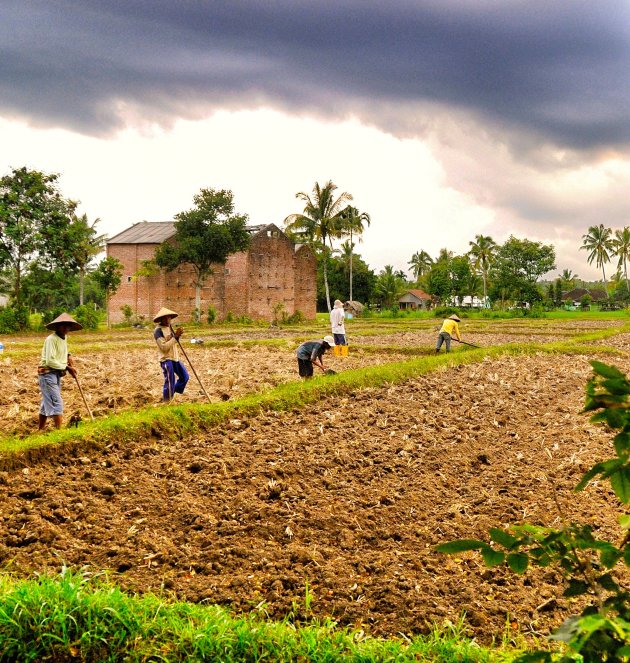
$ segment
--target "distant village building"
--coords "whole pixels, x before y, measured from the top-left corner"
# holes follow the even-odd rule
[[[582,299],[585,295],[589,295],[591,297],[591,301],[596,303],[607,300],[608,296],[603,288],[593,288],[589,289],[581,288],[575,288],[567,292],[563,293],[561,297],[562,301],[573,303],[575,306],[579,305]]]
[[[410,289],[401,296],[398,301],[399,308],[402,310],[406,310],[429,309],[432,304],[432,296],[428,294],[420,289]]]
[[[230,255],[225,264],[217,264],[212,273],[205,281],[201,291],[201,309],[203,320],[210,306],[215,308],[219,320],[231,314],[236,317],[246,316],[254,320],[272,320],[280,309],[290,316],[299,310],[308,319],[314,318],[316,313],[316,259],[309,246],[296,244],[273,223],[247,227],[252,236],[249,250]],[[149,222],[143,221],[132,226],[107,241],[107,256],[118,259],[123,265],[122,282],[117,292],[109,299],[110,320],[114,323],[124,321],[122,307],[129,306],[136,317],[150,321],[162,306],[179,311],[181,321],[192,320],[195,309],[195,274],[192,265],[182,265],[171,272],[160,270],[153,275],[138,276],[144,262],[152,260],[159,245],[175,236],[175,222]]]

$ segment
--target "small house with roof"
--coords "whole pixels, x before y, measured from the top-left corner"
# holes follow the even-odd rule
[[[230,255],[225,264],[217,264],[203,285],[201,292],[202,320],[211,306],[216,310],[218,319],[224,319],[230,314],[236,317],[245,316],[255,320],[272,320],[280,308],[289,316],[299,311],[308,319],[314,318],[316,311],[316,257],[308,246],[296,244],[275,223],[247,227],[251,235],[251,243],[248,250]],[[146,262],[152,260],[159,245],[166,241],[172,241],[175,234],[175,222],[142,222],[135,224],[107,241],[107,256],[118,259],[123,266],[122,284],[109,301],[110,320],[114,323],[124,321],[123,307],[129,306],[137,318],[150,320],[162,306],[178,311],[181,321],[193,320],[195,309],[195,274],[192,266],[185,264],[169,272],[162,269],[146,270]]]
[[[399,308],[402,310],[408,310],[427,309],[431,308],[432,302],[433,301],[432,296],[420,289],[410,289],[401,296],[398,301]]]
[[[562,301],[578,306],[585,295],[589,295],[591,297],[591,301],[595,303],[606,301],[608,297],[604,289],[600,288],[593,288],[589,289],[581,288],[575,288],[562,294]]]

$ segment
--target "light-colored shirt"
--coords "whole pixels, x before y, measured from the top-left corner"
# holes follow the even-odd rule
[[[345,334],[345,314],[343,308],[333,308],[330,314],[330,318],[332,330],[332,334]]]
[[[53,333],[46,338],[42,349],[41,357],[39,366],[59,370],[66,370],[68,363],[68,355],[67,338],[62,338],[55,333]]]
[[[168,360],[179,361],[177,342],[177,338],[173,335],[169,326],[157,326],[154,332],[154,336],[159,350],[159,361],[162,362]]]
[[[451,336],[455,336],[458,341],[461,341],[457,322],[451,319],[445,319],[440,330],[440,333],[445,332]]]

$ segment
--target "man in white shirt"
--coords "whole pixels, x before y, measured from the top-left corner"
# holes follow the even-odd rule
[[[334,303],[334,308],[330,313],[330,317],[332,332],[334,338],[335,344],[343,346],[347,345],[345,327],[345,314],[342,302],[337,299]]]

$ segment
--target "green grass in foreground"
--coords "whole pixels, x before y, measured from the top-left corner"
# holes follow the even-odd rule
[[[264,607],[252,615],[235,617],[221,607],[170,602],[154,595],[135,596],[127,594],[103,579],[93,579],[65,570],[58,578],[41,577],[36,580],[16,581],[6,575],[0,577],[0,661],[88,661],[92,662],[197,661],[245,662],[250,661],[314,661],[331,662],[412,661],[430,663],[501,663],[511,661],[517,652],[503,646],[494,650],[483,648],[463,636],[461,626],[447,625],[425,637],[382,639],[366,637],[362,631],[338,628],[332,620],[300,624],[290,615],[282,622],[265,622]]]

